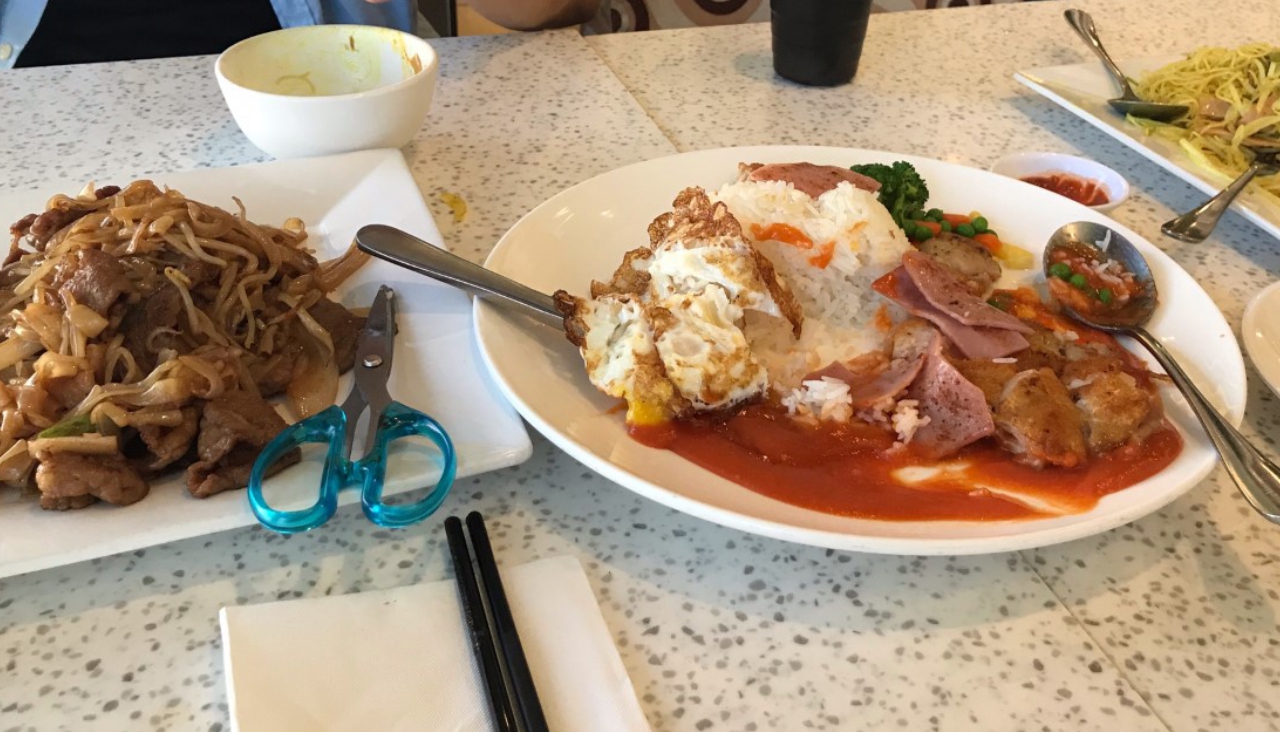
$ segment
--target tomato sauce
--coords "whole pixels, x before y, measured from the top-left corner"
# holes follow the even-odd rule
[[[770,498],[817,511],[853,517],[900,521],[951,520],[981,521],[1036,518],[1056,514],[1089,511],[1101,498],[1161,472],[1182,450],[1182,440],[1170,426],[1156,432],[1138,445],[1121,447],[1078,468],[1038,469],[1017,463],[989,439],[974,443],[946,462],[948,470],[933,470],[937,463],[922,459],[908,448],[892,450],[893,436],[885,430],[865,423],[806,425],[788,417],[782,407],[770,403],[750,406],[727,418],[698,418],[674,423],[672,433],[635,436],[650,445],[667,449],[720,476]],[[935,473],[930,480],[911,482],[902,477],[912,470]],[[1017,494],[1018,500],[1003,496],[1004,491]]]
[[[1068,173],[1055,173],[1022,177],[1022,181],[1051,191],[1087,206],[1097,206],[1106,204],[1110,200],[1106,189],[1100,182]]]

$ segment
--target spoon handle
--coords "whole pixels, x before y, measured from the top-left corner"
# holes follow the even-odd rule
[[[1221,456],[1228,473],[1251,506],[1273,523],[1280,523],[1280,468],[1260,452],[1241,434],[1222,417],[1160,342],[1144,329],[1136,328],[1131,334],[1149,350],[1182,392]]]
[[[1126,76],[1106,51],[1097,33],[1096,28],[1089,13],[1076,9],[1069,9],[1063,12],[1066,20],[1076,32],[1102,61],[1108,73],[1120,88],[1122,98],[1129,99],[1138,99],[1133,91]]]
[[[392,263],[486,298],[498,298],[524,307],[561,322],[564,316],[556,310],[553,298],[460,257],[391,226],[376,224],[360,227],[355,236],[357,245],[361,250]]]
[[[1194,209],[1163,224],[1160,231],[1171,237],[1189,243],[1199,243],[1205,240],[1213,231],[1221,218],[1238,195],[1267,165],[1256,159],[1244,172],[1225,188],[1204,203]]]

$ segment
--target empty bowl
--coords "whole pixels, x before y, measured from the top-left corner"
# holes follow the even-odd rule
[[[1022,180],[1048,188],[1101,212],[1108,212],[1116,208],[1129,196],[1130,186],[1120,174],[1108,167],[1089,159],[1061,153],[1037,152],[1021,152],[1002,157],[990,167],[991,172]],[[1091,189],[1095,189],[1105,197],[1105,202],[1088,203],[1086,199]]]
[[[387,28],[355,25],[319,25],[273,31],[238,42],[219,56],[215,64],[215,76],[236,123],[253,144],[275,158],[305,157],[372,148],[402,147],[415,136],[430,108],[438,73],[438,58],[429,44],[414,35]]]

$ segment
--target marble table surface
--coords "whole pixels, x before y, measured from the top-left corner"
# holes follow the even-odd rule
[[[461,481],[450,509],[486,512],[502,563],[571,553],[581,560],[654,730],[1212,730],[1280,728],[1280,531],[1253,515],[1221,472],[1160,512],[1097,537],[1033,551],[978,557],[887,557],[828,551],[750,536],[673,512],[603,480],[537,436],[527,464]],[[1115,217],[1161,246],[1198,279],[1236,328],[1246,300],[1280,272],[1277,243],[1232,214],[1205,245],[1181,245],[1159,237],[1159,223],[1201,199],[1190,187],[1013,82],[1012,70],[1088,59],[1060,17],[1061,1],[874,16],[856,82],[836,89],[805,89],[772,76],[767,24],[584,38],[572,31],[438,41],[443,73],[432,114],[404,154],[451,247],[477,262],[520,215],[563,188],[620,165],[679,151],[731,145],[786,143],[876,147],[984,167],[1006,151],[1036,149],[1081,153],[1125,172],[1136,191]],[[229,728],[216,615],[221,606],[392,587],[450,576],[439,520],[395,533],[372,528],[357,512],[345,511],[321,532],[286,538],[255,528],[222,533],[0,581],[0,730],[224,730]],[[154,172],[245,163],[264,159],[239,133],[217,94],[208,58],[0,72],[6,116],[0,127],[0,191],[124,179]],[[1082,1],[1119,55],[1145,55],[1280,37],[1273,0]],[[1253,369],[1245,433],[1276,451],[1280,409]],[[439,196],[446,191],[464,195],[472,213],[456,225]]]

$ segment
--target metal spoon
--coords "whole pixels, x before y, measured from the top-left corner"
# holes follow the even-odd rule
[[[1257,175],[1270,175],[1280,171],[1280,148],[1266,148],[1256,147],[1254,160],[1245,171],[1224,189],[1201,205],[1184,214],[1164,223],[1161,227],[1162,233],[1179,240],[1190,243],[1200,243],[1210,236],[1221,218],[1236,198]]]
[[[355,238],[358,249],[397,265],[470,292],[478,296],[520,306],[559,323],[563,323],[563,315],[556,309],[554,298],[469,261],[396,228],[381,224],[363,226],[357,231]]]
[[[1131,336],[1148,349],[1181,391],[1221,456],[1228,473],[1251,506],[1271,522],[1280,523],[1280,467],[1263,455],[1220,415],[1164,346],[1142,326],[1150,319],[1157,304],[1156,286],[1147,262],[1134,246],[1118,233],[1100,224],[1089,222],[1075,222],[1062,227],[1053,234],[1045,250],[1043,263],[1047,278],[1052,253],[1063,248],[1080,253],[1092,253],[1104,260],[1113,258],[1134,275],[1136,280],[1144,285],[1145,293],[1132,299],[1120,310],[1104,315],[1079,313],[1064,304],[1066,311],[1076,320],[1100,330]],[[1103,249],[1097,243],[1107,240],[1109,234],[1109,244]]]
[[[1087,12],[1076,9],[1069,9],[1063,12],[1066,20],[1102,61],[1107,73],[1120,88],[1121,96],[1107,101],[1110,106],[1123,114],[1159,121],[1170,121],[1189,112],[1189,106],[1151,102],[1141,99],[1133,90],[1128,79],[1106,51],[1098,35],[1091,16]]]

